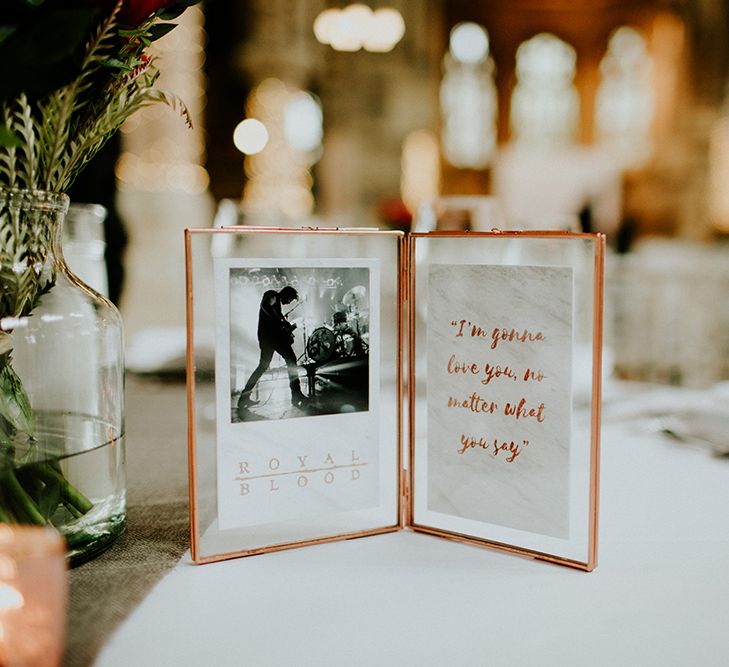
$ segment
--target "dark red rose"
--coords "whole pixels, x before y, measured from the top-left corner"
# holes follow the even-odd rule
[[[119,22],[123,25],[131,27],[136,27],[143,23],[143,21],[159,10],[177,4],[178,0],[125,0],[119,16]]]
[[[377,212],[381,220],[390,227],[396,229],[409,230],[412,223],[412,215],[402,200],[396,197],[388,197],[383,199],[378,203]]]

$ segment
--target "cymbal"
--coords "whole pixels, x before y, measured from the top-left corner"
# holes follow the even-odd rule
[[[358,307],[367,305],[367,290],[364,286],[358,285],[347,291],[341,301],[347,306],[353,306]]]

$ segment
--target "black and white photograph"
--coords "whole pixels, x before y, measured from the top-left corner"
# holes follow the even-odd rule
[[[286,419],[368,411],[369,407],[369,365],[371,338],[370,321],[370,268],[337,266],[281,267],[234,267],[229,269],[230,337],[230,423]]]

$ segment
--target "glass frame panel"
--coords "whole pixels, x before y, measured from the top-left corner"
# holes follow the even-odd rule
[[[187,351],[188,421],[191,551],[195,564],[392,531],[402,528],[402,385],[403,287],[405,244],[403,233],[364,229],[294,229],[233,227],[185,230],[188,346]],[[307,281],[321,285],[324,270],[343,277],[369,275],[367,326],[369,338],[350,329],[348,343],[366,340],[357,358],[366,358],[368,397],[363,408],[345,404],[338,413],[306,412],[273,417],[268,421],[248,421],[236,411],[231,385],[235,383],[232,358],[241,350],[259,355],[254,331],[263,287],[253,275],[254,271],[300,281],[303,302],[309,293],[313,306],[323,298]],[[258,461],[253,480],[240,481],[234,471],[224,468],[227,454],[253,460],[265,446],[265,457]],[[228,487],[236,485],[243,496],[243,484],[257,484],[260,498],[236,520],[236,506]],[[235,294],[245,294],[255,308],[238,312],[252,336],[243,341],[232,308]],[[344,488],[346,472],[351,480],[366,479],[366,499]],[[279,385],[285,387],[291,377],[281,363]],[[341,360],[354,363],[355,354],[350,350],[337,352]],[[341,475],[342,491],[333,493],[335,476]],[[347,441],[318,442],[343,433]],[[331,325],[319,327],[337,332],[336,312]],[[312,380],[322,367],[310,362]],[[225,470],[226,490],[221,491],[220,470]],[[229,518],[219,523],[226,510]],[[297,345],[307,347],[302,337]],[[313,339],[310,325],[307,340]]]
[[[556,232],[495,232],[455,232],[413,233],[409,239],[409,372],[409,507],[407,523],[414,530],[497,548],[589,571],[597,565],[597,527],[604,252],[605,236]],[[566,271],[574,277],[564,298],[572,300],[570,385],[569,430],[563,437],[568,452],[561,470],[533,468],[532,477],[512,475],[512,481],[504,483],[505,473],[499,473],[503,502],[521,502],[520,495],[534,482],[545,482],[556,470],[566,482],[560,496],[566,501],[567,532],[559,537],[500,519],[490,521],[469,516],[464,503],[463,482],[481,488],[469,498],[474,503],[496,495],[485,489],[490,480],[481,473],[467,471],[460,481],[454,470],[463,474],[464,467],[451,466],[450,479],[434,479],[441,474],[439,466],[429,470],[429,463],[443,460],[429,457],[445,445],[428,441],[428,423],[434,412],[428,398],[428,355],[433,353],[428,341],[429,325],[429,275],[431,268],[452,265],[454,275],[465,269],[489,270],[493,267],[524,267],[538,277]],[[473,298],[465,297],[471,313],[488,313],[488,284],[472,285]],[[447,498],[440,511],[433,509],[435,489]],[[438,285],[439,299],[450,287]],[[450,289],[462,289],[455,279]],[[495,488],[497,477],[491,477],[491,488]],[[501,317],[496,313],[491,319],[493,324]],[[453,511],[441,511],[448,504]]]

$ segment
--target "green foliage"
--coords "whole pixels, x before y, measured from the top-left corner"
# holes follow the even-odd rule
[[[8,435],[17,432],[32,433],[34,429],[34,418],[30,403],[20,380],[10,364],[2,360],[0,371],[0,416],[7,422],[6,429],[0,429],[0,431],[9,431]]]
[[[170,23],[160,23],[151,26],[148,33],[148,37],[152,42],[163,37],[173,30],[176,26],[176,24]]]
[[[20,143],[20,139],[7,127],[0,125],[0,147],[13,148],[17,148]]]
[[[49,522],[61,501],[61,481],[57,478],[51,478],[39,485],[38,482],[40,476],[32,473],[26,476],[28,480],[25,484],[33,485],[36,491],[32,499],[36,504],[40,513]]]
[[[153,60],[144,53],[151,43],[176,27],[168,22],[198,0],[181,0],[170,8],[154,11],[136,27],[121,27],[118,18],[126,0],[70,0],[0,0],[0,63],[0,187],[63,192],[124,121],[142,107],[162,103],[178,111],[191,126],[188,110],[175,95],[154,87],[159,75]],[[9,330],[0,331],[0,522],[48,524],[60,507],[76,519],[91,510],[92,502],[70,484],[54,461],[34,462],[36,419],[28,396],[11,362],[12,340]],[[50,219],[21,219],[7,207],[0,211],[0,319],[29,317],[43,295],[54,286],[54,274],[45,254],[50,243]],[[28,449],[23,456],[17,451],[18,444]]]

